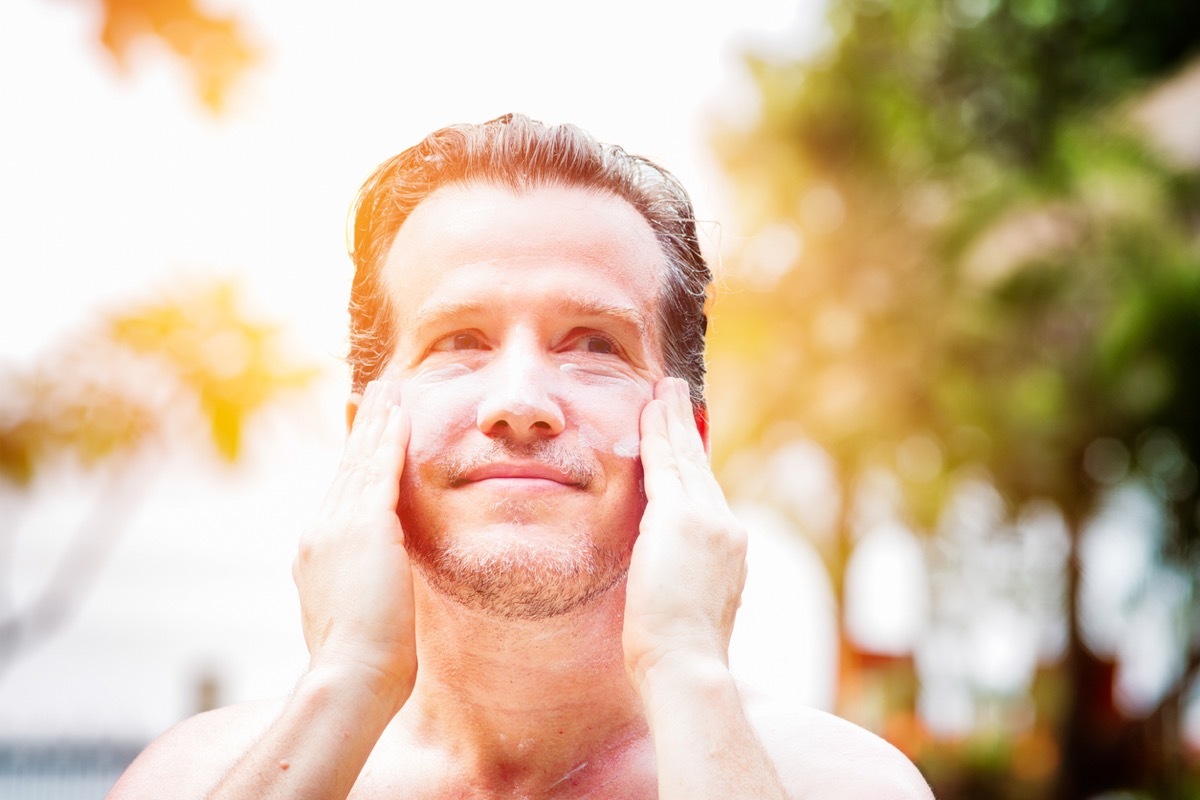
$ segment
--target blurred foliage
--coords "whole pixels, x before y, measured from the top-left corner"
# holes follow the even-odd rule
[[[156,40],[166,45],[184,64],[191,74],[198,97],[212,112],[222,111],[234,84],[259,57],[258,51],[248,38],[241,22],[235,16],[218,16],[208,13],[190,0],[100,0],[103,18],[98,40],[123,68],[127,65],[134,50],[140,44]]]
[[[172,295],[128,305],[70,336],[32,366],[0,365],[0,482],[15,490],[18,512],[45,497],[36,490],[66,471],[80,472],[96,489],[96,503],[83,518],[40,591],[18,608],[12,595],[14,542],[19,532],[19,513],[0,516],[0,671],[58,629],[81,603],[134,507],[148,496],[148,485],[173,451],[193,446],[229,465],[243,456],[247,428],[258,415],[316,377],[316,368],[290,360],[282,331],[245,313],[233,283],[213,281],[185,286]],[[238,18],[211,14],[192,0],[100,0],[98,43],[125,69],[142,46],[164,44],[190,72],[198,98],[214,114],[224,109],[234,86],[260,55]]]
[[[246,431],[257,416],[312,381],[319,374],[315,367],[299,364],[290,355],[282,330],[246,313],[233,283],[215,281],[186,286],[171,295],[135,303],[107,315],[62,343],[29,369],[4,368],[5,393],[0,398],[0,478],[32,499],[42,476],[59,476],[63,470],[80,472],[100,486],[95,507],[85,516],[43,590],[20,608],[7,609],[11,574],[0,575],[0,670],[60,627],[77,606],[135,505],[148,497],[147,482],[173,454],[188,450],[215,455],[219,463],[232,464],[243,454]],[[16,526],[0,529],[0,556],[11,553]]]
[[[232,283],[217,283],[180,300],[149,304],[112,318],[107,326],[113,341],[141,357],[154,359],[178,384],[180,391],[195,397],[216,450],[228,462],[238,458],[246,419],[264,408],[285,391],[302,388],[317,376],[315,368],[290,366],[284,357],[280,329],[243,316]]]
[[[1069,673],[1058,708],[1043,708],[1037,735],[1053,732],[1057,772],[1037,784],[1065,799],[1120,786],[1160,787],[1167,767],[1145,754],[1123,774],[1097,766],[1126,757],[1087,737],[1102,709],[1087,704],[1084,673],[1101,661],[1080,643],[1077,605],[1079,536],[1106,491],[1131,476],[1142,478],[1171,510],[1169,531],[1158,556],[1183,570],[1196,590],[1200,436],[1200,172],[1164,158],[1135,114],[1144,91],[1181,70],[1200,42],[1200,6],[1182,2],[1114,0],[843,0],[831,6],[832,45],[814,59],[747,56],[759,97],[758,117],[746,125],[733,120],[717,133],[716,144],[752,234],[732,260],[727,288],[715,306],[711,348],[714,406],[731,409],[717,453],[776,446],[798,431],[834,456],[843,492],[840,536],[824,551],[837,587],[853,548],[853,502],[865,474],[882,468],[902,488],[904,521],[917,530],[935,531],[964,475],[984,472],[1014,515],[1031,501],[1052,501],[1067,523],[1072,545],[1066,576],[1069,645],[1061,668]],[[1194,618],[1182,643],[1187,665],[1163,703],[1176,705],[1200,666],[1200,626]],[[1032,796],[993,788],[984,795],[973,775],[946,769],[942,797]],[[1101,464],[1106,448],[1128,456],[1116,466]],[[746,461],[730,457],[717,468],[740,471]],[[985,772],[997,763],[962,756]]]
[[[28,485],[40,471],[61,466],[65,456],[86,469],[153,444],[163,446],[183,440],[209,448],[223,461],[232,462],[240,456],[246,424],[253,416],[290,391],[305,387],[317,375],[316,368],[291,364],[280,329],[244,314],[233,283],[216,282],[122,309],[64,343],[28,372],[9,369],[0,414],[0,477],[21,486]]]

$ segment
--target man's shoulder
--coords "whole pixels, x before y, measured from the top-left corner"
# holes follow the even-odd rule
[[[748,715],[791,797],[833,797],[870,800],[932,800],[933,796],[926,781],[912,762],[895,747],[880,737],[850,722],[821,710],[795,704],[775,702],[769,697],[747,692],[745,706]]]
[[[171,787],[172,797],[202,797],[213,788],[214,781],[220,778],[263,733],[282,707],[283,698],[238,704],[198,714],[175,725],[148,745],[117,782],[107,796],[108,800],[131,800],[144,797],[161,797],[164,787]]]

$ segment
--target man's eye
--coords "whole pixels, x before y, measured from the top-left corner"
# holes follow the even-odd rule
[[[435,351],[453,351],[482,349],[482,343],[478,335],[471,333],[456,333],[447,336],[435,342],[431,349]]]
[[[618,351],[616,346],[609,338],[599,335],[589,335],[581,337],[574,342],[572,348],[573,350],[604,355],[615,355]]]

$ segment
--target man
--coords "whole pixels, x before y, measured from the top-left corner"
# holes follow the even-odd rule
[[[311,664],[288,699],[215,711],[184,722],[148,748],[115,787],[110,797],[315,798],[929,798],[928,788],[912,765],[883,741],[832,716],[744,696],[727,669],[727,647],[745,576],[745,538],[708,466],[703,380],[704,301],[711,274],[700,254],[689,199],[668,173],[569,126],[547,127],[518,115],[440,131],[378,168],[358,197],[353,250],[350,429],[343,461],[314,527],[304,535],[294,567]]]

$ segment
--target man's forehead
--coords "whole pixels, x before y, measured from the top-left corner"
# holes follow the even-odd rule
[[[566,325],[599,329],[615,337],[632,361],[651,367],[663,358],[658,309],[667,261],[649,224],[630,203],[611,195],[574,188],[546,187],[519,193],[492,185],[445,186],[416,208],[398,232],[380,272],[390,300],[396,334],[395,345],[403,360],[416,357],[430,342],[461,327],[491,329],[516,319],[548,328]]]
[[[432,256],[447,265],[456,261],[469,262],[503,258],[510,255],[571,257],[600,266],[633,263],[662,267],[664,255],[648,222],[631,204],[615,195],[576,187],[544,186],[518,192],[489,183],[452,184],[438,189],[416,207],[394,236],[387,260],[402,263]]]

